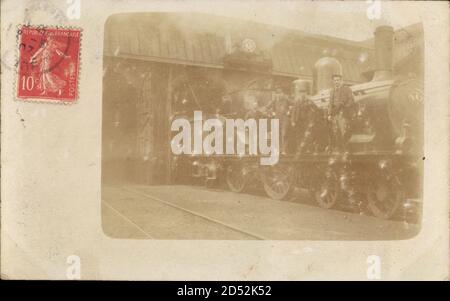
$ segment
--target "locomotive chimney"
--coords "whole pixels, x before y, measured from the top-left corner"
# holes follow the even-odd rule
[[[374,41],[375,43],[375,72],[372,81],[387,80],[392,78],[393,60],[393,36],[394,34],[393,27],[389,26],[380,26],[376,28],[374,35],[375,35]]]

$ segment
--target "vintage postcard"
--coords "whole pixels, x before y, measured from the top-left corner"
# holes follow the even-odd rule
[[[190,280],[446,280],[449,275],[449,62],[449,8],[447,2],[389,1],[179,1],[73,0],[7,1],[1,2],[1,277],[9,279]]]

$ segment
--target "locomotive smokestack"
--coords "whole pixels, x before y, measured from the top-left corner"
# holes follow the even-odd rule
[[[387,80],[392,78],[393,60],[393,38],[394,32],[393,27],[389,26],[380,26],[376,28],[374,35],[375,35],[375,71],[373,81],[382,80]]]

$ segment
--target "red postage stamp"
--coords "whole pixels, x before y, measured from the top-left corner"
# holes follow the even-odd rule
[[[51,28],[47,28],[43,26],[23,26],[18,30],[19,52],[18,79],[17,80],[17,98],[27,100],[39,100],[52,102],[69,103],[75,102],[78,97],[78,80],[81,33],[81,29]]]

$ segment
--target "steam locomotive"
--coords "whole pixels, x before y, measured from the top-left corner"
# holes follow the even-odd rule
[[[269,197],[278,200],[289,198],[296,188],[307,189],[320,208],[334,208],[344,203],[357,212],[369,212],[375,216],[384,219],[392,218],[400,206],[404,205],[407,199],[420,199],[423,162],[423,80],[408,75],[394,76],[392,70],[393,28],[381,25],[375,32],[375,58],[376,70],[371,81],[351,86],[355,102],[356,110],[351,122],[351,133],[346,151],[330,152],[329,125],[326,112],[330,101],[330,90],[333,84],[331,80],[333,74],[342,72],[342,67],[335,58],[327,57],[321,58],[315,65],[316,94],[307,96],[313,108],[305,121],[306,127],[300,138],[301,152],[281,156],[279,162],[272,166],[259,165],[258,156],[203,155],[179,156],[172,161],[175,174],[188,171],[191,177],[206,180],[204,182],[223,181],[232,192],[242,192],[250,186],[262,186]],[[307,80],[295,80],[295,88],[310,85]],[[255,97],[268,97],[266,91],[259,91]]]

